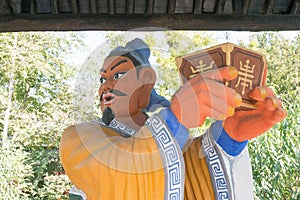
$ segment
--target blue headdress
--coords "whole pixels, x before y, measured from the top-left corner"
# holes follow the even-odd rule
[[[127,57],[132,60],[135,64],[135,65],[138,64],[138,66],[147,67],[151,66],[150,65],[149,60],[150,54],[150,50],[147,44],[145,44],[143,40],[137,38],[129,42],[124,46],[126,47],[121,46],[115,47],[117,48],[113,49],[107,57],[107,58],[113,56],[123,56]],[[135,62],[136,60],[137,62],[137,63]]]
[[[113,56],[125,56],[132,60],[133,62],[137,61],[139,66],[146,67],[150,67],[149,59],[150,55],[150,50],[147,44],[145,44],[143,40],[137,38],[125,44],[125,47],[121,46],[116,47],[116,48],[111,51],[107,58]],[[153,89],[151,93],[150,100],[149,104],[146,109],[148,111],[152,110],[158,107],[169,107],[171,103],[162,96],[158,95],[154,89]]]

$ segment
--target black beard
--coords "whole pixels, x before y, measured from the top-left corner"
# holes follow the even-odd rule
[[[102,121],[108,126],[113,119],[114,119],[115,115],[113,111],[110,107],[106,107],[103,112]]]

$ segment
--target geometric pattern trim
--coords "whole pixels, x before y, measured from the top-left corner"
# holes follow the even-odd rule
[[[202,141],[202,147],[209,169],[211,173],[212,184],[214,188],[215,194],[216,199],[220,200],[224,200],[231,199],[231,193],[229,189],[229,183],[226,178],[227,177],[223,169],[222,163],[220,159],[216,149],[215,149],[210,137],[209,136],[207,131],[203,136]],[[208,130],[211,131],[211,129]]]
[[[152,115],[146,122],[146,123],[151,131],[156,142],[159,148],[164,165],[165,175],[165,189],[166,187],[165,194],[165,200],[183,200],[184,196],[184,179],[185,167],[183,158],[181,150],[179,146],[173,137],[172,133],[171,133],[163,120],[157,115]]]
[[[108,127],[112,128],[114,130],[124,137],[127,138],[133,136],[136,132],[135,130],[131,128],[119,121],[115,119],[113,119],[110,123]],[[99,123],[104,126],[107,126],[102,120],[100,117],[98,120],[98,124]]]

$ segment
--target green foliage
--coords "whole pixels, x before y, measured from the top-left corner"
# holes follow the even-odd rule
[[[9,144],[8,148],[1,148],[0,151],[0,189],[1,199],[9,200],[18,199],[24,199],[28,198],[30,189],[34,185],[29,181],[33,177],[32,170],[32,166],[26,163],[28,159],[28,153],[24,150],[22,146],[14,147]]]
[[[299,160],[300,156],[300,118],[299,114],[300,110],[300,99],[299,95],[300,91],[299,77],[300,35],[292,41],[285,39],[281,34],[275,33],[260,33],[252,36],[248,47],[265,54],[268,64],[268,70],[267,85],[271,86],[276,94],[280,95],[284,104],[285,108],[288,112],[288,116],[285,120],[274,127],[265,134],[251,141],[249,145],[250,154],[252,159],[252,166],[255,183],[255,191],[256,199],[300,199],[300,164]]]
[[[66,40],[57,36],[53,33],[43,33],[38,34],[28,33],[6,33],[0,35],[0,47],[1,51],[0,56],[0,72],[2,75],[0,79],[2,93],[0,95],[5,100],[0,108],[1,112],[7,109],[7,105],[11,104],[8,132],[8,137],[11,137],[14,141],[18,141],[27,147],[44,144],[48,146],[49,142],[55,146],[57,143],[57,134],[61,132],[61,127],[57,126],[57,121],[63,121],[68,122],[68,118],[62,116],[70,111],[71,97],[70,88],[66,80],[74,74],[75,70],[67,66],[64,60],[69,51],[66,47],[68,46]],[[10,91],[12,91],[12,99],[6,98]],[[48,132],[54,133],[49,136]],[[0,131],[4,131],[0,126]],[[26,127],[32,127],[28,130]],[[27,140],[30,136],[31,140]]]
[[[58,196],[62,198],[67,195],[61,192],[60,186],[66,186],[71,183],[62,175],[63,170],[59,160],[58,149],[61,134],[66,127],[74,122],[70,116],[72,112],[72,95],[69,83],[74,76],[77,69],[66,63],[67,56],[71,54],[73,49],[81,47],[82,43],[79,37],[70,33],[62,35],[53,32],[49,33],[41,33],[21,32],[19,33],[1,33],[0,36],[0,99],[2,100],[0,104],[1,115],[0,120],[1,124],[0,128],[2,145],[2,149],[0,162],[1,168],[1,198],[6,199],[54,199]],[[51,198],[50,191],[54,192],[55,197]],[[55,185],[55,183],[62,185]]]
[[[278,126],[264,135],[252,141],[249,146],[252,162],[252,169],[255,182],[255,191],[256,199],[299,199],[299,175],[300,171],[299,158],[299,136],[292,136],[279,126]],[[278,128],[278,130],[274,129]]]
[[[70,189],[72,185],[66,175],[56,175],[58,174],[52,175],[46,174],[46,175],[44,178],[44,183],[43,187],[39,190],[40,196],[36,199],[54,200],[61,199],[65,199],[65,200],[69,199],[67,193],[68,195],[68,190]]]

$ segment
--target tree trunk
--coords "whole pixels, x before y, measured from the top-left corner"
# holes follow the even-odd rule
[[[4,126],[2,136],[2,146],[4,149],[7,145],[8,133],[9,124],[9,120],[11,109],[12,100],[13,86],[13,75],[10,71],[10,78],[8,90],[8,99],[7,108],[5,112],[4,122]]]
[[[12,57],[11,64],[11,69],[9,73],[10,81],[9,79],[8,91],[8,95],[7,108],[5,112],[4,121],[4,126],[2,136],[2,148],[6,148],[8,144],[8,139],[9,119],[11,114],[12,98],[14,87],[14,78],[15,60],[17,53],[17,45],[18,33],[14,33],[14,43],[11,52],[11,59]]]

